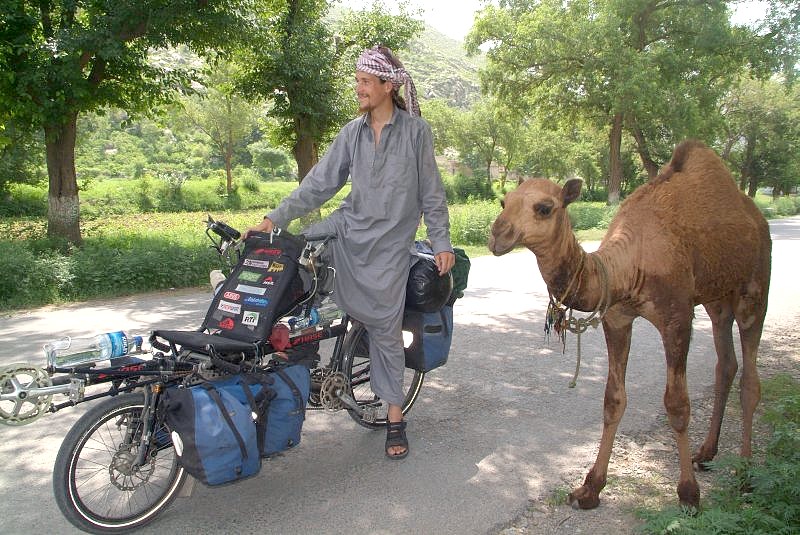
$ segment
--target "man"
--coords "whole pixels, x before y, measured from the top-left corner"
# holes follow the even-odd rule
[[[386,455],[392,459],[403,459],[409,451],[402,411],[404,363],[402,324],[406,285],[414,248],[414,238],[421,214],[424,218],[439,274],[445,274],[453,267],[455,260],[449,234],[449,217],[443,185],[434,157],[432,134],[429,125],[421,118],[413,80],[387,47],[374,47],[363,52],[356,64],[356,91],[362,116],[350,122],[341,130],[325,155],[290,195],[258,225],[247,230],[269,232],[274,226],[285,227],[291,221],[319,207],[351,180],[351,193],[329,217],[306,230],[308,234],[334,233],[339,238],[331,244],[336,272],[334,300],[351,316],[364,324],[369,336],[371,388],[388,405]],[[404,85],[407,104],[397,91]]]

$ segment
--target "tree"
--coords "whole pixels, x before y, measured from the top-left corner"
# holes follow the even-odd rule
[[[742,59],[730,28],[727,9],[722,2],[696,2],[692,0],[570,0],[519,0],[501,3],[504,7],[489,6],[482,11],[467,39],[467,47],[474,52],[483,44],[489,45],[487,66],[481,77],[485,87],[508,102],[527,109],[540,109],[568,121],[584,120],[608,131],[609,163],[608,191],[610,204],[619,201],[623,169],[621,150],[623,133],[627,131],[634,140],[644,167],[652,176],[676,139],[705,131],[704,118],[713,115],[717,99],[727,88]]]
[[[49,182],[48,205],[48,236],[62,238],[80,244],[80,211],[75,164],[76,125],[79,114],[109,106],[115,106],[131,112],[145,112],[171,99],[176,88],[188,89],[192,71],[171,65],[158,65],[147,61],[150,50],[182,43],[201,54],[223,45],[244,26],[244,0],[172,0],[118,0],[111,2],[9,0],[0,5],[0,65],[7,67],[0,76],[0,118],[13,120],[44,131],[46,159]]]
[[[759,186],[764,185],[772,187],[775,195],[788,192],[800,182],[800,89],[796,85],[790,87],[776,79],[760,81],[745,77],[724,101],[723,113],[726,118],[727,134],[722,155],[738,171],[741,189],[754,197]]]
[[[280,122],[282,140],[295,157],[300,182],[317,161],[321,144],[332,136],[354,113],[352,83],[355,55],[364,48],[378,44],[401,50],[422,26],[403,11],[397,16],[388,15],[385,7],[378,2],[369,10],[351,12],[343,17],[336,35],[325,21],[329,6],[327,0],[258,0],[259,23],[251,38],[251,45],[239,54],[238,61],[244,70],[241,85],[250,95],[262,97],[272,104],[270,115]]]
[[[270,171],[270,178],[274,180],[280,177],[288,176],[290,172],[290,159],[288,155],[284,150],[272,147],[267,141],[263,140],[248,145],[248,151],[252,154],[253,164],[262,175],[267,167]]]
[[[493,164],[499,156],[500,142],[504,130],[507,126],[502,120],[495,102],[484,100],[475,105],[460,118],[457,137],[459,151],[465,155],[472,154],[483,164],[486,175],[487,186],[491,189],[492,181],[491,170]]]
[[[223,161],[226,174],[226,191],[230,195],[233,191],[232,164],[235,148],[253,132],[259,115],[259,108],[245,99],[237,92],[233,82],[232,64],[220,61],[209,74],[204,88],[194,95],[190,95],[181,100],[182,109],[189,122],[209,138]]]

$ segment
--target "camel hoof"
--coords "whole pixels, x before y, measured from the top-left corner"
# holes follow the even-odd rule
[[[685,508],[690,508],[699,509],[700,495],[699,487],[695,481],[687,481],[679,483],[677,490],[680,505]]]
[[[599,494],[595,492],[585,485],[574,490],[568,497],[568,502],[572,507],[574,509],[585,509],[583,510],[592,509],[598,507],[600,501],[599,498]]]

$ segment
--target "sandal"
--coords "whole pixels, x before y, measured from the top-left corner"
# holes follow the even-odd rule
[[[408,454],[409,450],[409,446],[405,431],[406,425],[406,421],[402,421],[398,422],[387,422],[387,435],[385,445],[386,456],[393,460],[399,460],[405,458]],[[406,449],[399,453],[392,454],[389,450],[392,447],[403,447]]]

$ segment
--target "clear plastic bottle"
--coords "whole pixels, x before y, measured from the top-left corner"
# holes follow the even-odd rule
[[[44,349],[49,367],[67,368],[71,367],[84,366],[121,357],[135,351],[141,350],[143,340],[141,336],[130,337],[122,331],[104,333],[91,338],[75,338],[65,337],[45,344]]]
[[[317,323],[323,326],[329,325],[343,316],[343,312],[335,302],[327,296],[320,304],[316,310],[317,314]]]
[[[319,315],[316,307],[311,307],[307,314],[292,317],[287,320],[292,333],[295,333],[304,329],[315,326],[319,321]]]

